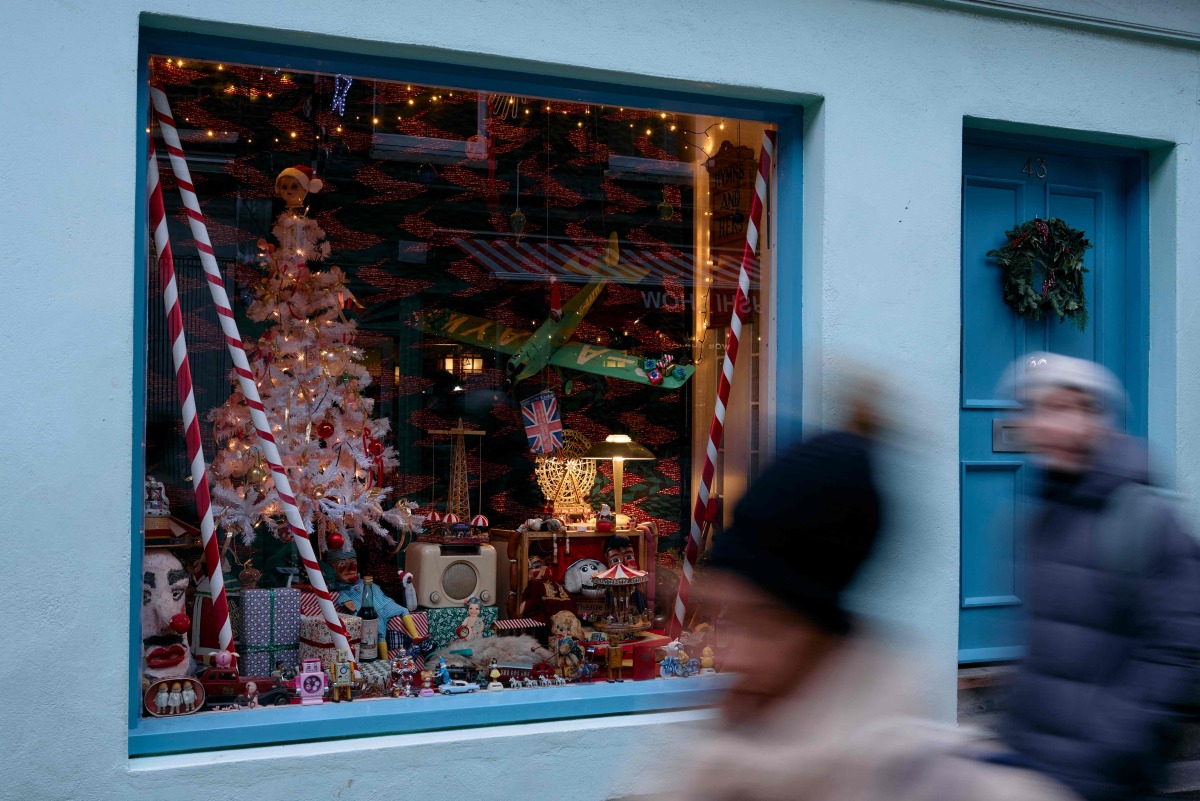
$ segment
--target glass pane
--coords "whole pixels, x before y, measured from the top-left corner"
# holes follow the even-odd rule
[[[198,413],[240,678],[217,664],[222,622],[213,607],[180,417],[160,272],[149,259],[147,444],[148,504],[143,621],[147,715],[185,714],[188,685],[196,708],[241,704],[321,700],[324,690],[280,686],[304,668],[340,679],[331,635],[312,594],[317,582],[334,591],[363,675],[355,696],[391,694],[448,678],[420,673],[446,655],[452,680],[493,682],[459,646],[500,636],[528,637],[522,656],[501,661],[501,682],[553,673],[581,681],[604,654],[595,642],[658,643],[671,613],[702,453],[692,432],[708,429],[719,370],[703,365],[721,354],[698,347],[708,330],[730,324],[762,125],[737,120],[369,79],[156,56],[150,67],[171,105],[215,256],[249,360],[252,389],[238,384],[160,128],[152,125]],[[322,575],[306,573],[263,442],[257,439],[247,389],[258,394]],[[615,559],[657,572],[618,608],[588,577]],[[546,650],[552,613],[570,609],[576,645],[564,662]],[[653,458],[611,459],[631,443],[605,443],[622,434]],[[413,670],[372,658],[389,648],[414,659]],[[531,559],[508,571],[510,547]],[[752,266],[751,293],[757,304],[759,264]]]

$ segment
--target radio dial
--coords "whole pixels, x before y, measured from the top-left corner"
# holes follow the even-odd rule
[[[430,601],[433,603],[437,603],[441,601],[441,597],[440,592],[434,591],[430,593]]]
[[[481,600],[485,602],[485,604],[489,602],[492,598],[491,593],[485,590],[481,594]]]

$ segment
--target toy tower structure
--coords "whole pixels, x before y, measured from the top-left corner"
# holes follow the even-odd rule
[[[430,430],[430,434],[443,434],[452,436],[452,457],[446,511],[457,516],[460,521],[469,521],[471,517],[469,502],[468,473],[465,444],[465,436],[484,436],[487,432],[480,430],[468,430],[464,428],[463,420],[459,418],[456,428],[440,430]]]

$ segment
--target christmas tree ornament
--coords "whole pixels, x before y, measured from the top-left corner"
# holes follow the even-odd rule
[[[325,491],[323,487],[317,485],[312,491],[309,496],[315,500],[322,500],[325,496]]]
[[[245,479],[248,484],[257,485],[264,481],[266,477],[266,472],[260,465],[256,465],[245,472]]]
[[[667,198],[667,192],[664,186],[663,193],[663,198],[657,207],[658,214],[660,219],[666,221],[671,219],[674,215],[674,208]]]
[[[986,253],[1002,268],[1001,281],[1005,303],[1019,316],[1038,322],[1048,312],[1055,314],[1060,322],[1069,321],[1081,331],[1086,329],[1088,314],[1083,275],[1089,271],[1083,265],[1084,252],[1092,247],[1083,232],[1072,228],[1059,218],[1046,220],[1036,219],[1025,222],[1006,232],[1008,240],[1004,246]]]
[[[336,551],[341,550],[346,543],[345,537],[336,531],[327,535],[326,541],[329,549]]]
[[[326,419],[317,425],[316,430],[318,437],[326,440],[331,439],[335,431],[333,424]]]
[[[385,450],[384,444],[378,440],[373,439],[368,441],[367,447],[367,451],[371,456],[376,457],[382,456]]]
[[[527,225],[527,219],[525,215],[519,207],[509,216],[510,228],[519,242]]]

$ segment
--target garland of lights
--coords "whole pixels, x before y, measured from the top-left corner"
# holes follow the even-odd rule
[[[1019,315],[1030,320],[1039,321],[1049,310],[1058,316],[1059,322],[1069,321],[1081,331],[1086,329],[1088,318],[1083,275],[1088,271],[1083,265],[1083,255],[1092,246],[1082,231],[1070,227],[1062,219],[1053,218],[1046,220],[1030,220],[1006,232],[1008,241],[1003,247],[989,251],[987,255],[1003,268],[1002,281],[1005,303]]]

